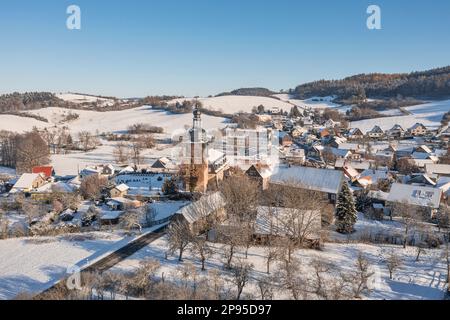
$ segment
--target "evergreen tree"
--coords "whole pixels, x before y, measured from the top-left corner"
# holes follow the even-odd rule
[[[176,181],[175,182],[172,178],[170,179],[166,179],[163,184],[162,188],[162,192],[166,195],[174,195],[178,193],[178,187]]]
[[[347,182],[345,182],[340,193],[338,197],[336,212],[336,226],[338,232],[346,234],[350,233],[354,231],[354,226],[356,222],[357,218],[357,212],[354,199]]]
[[[291,109],[290,116],[293,117],[301,117],[301,114],[297,106],[295,106]]]

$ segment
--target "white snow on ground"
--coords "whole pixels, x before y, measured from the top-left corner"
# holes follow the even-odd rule
[[[378,111],[378,113],[379,113],[386,116],[400,116],[404,114],[398,109],[387,109],[389,110]]]
[[[114,104],[114,100],[112,99],[103,98],[94,96],[77,94],[67,93],[58,93],[60,94],[55,94],[58,98],[63,100],[66,101],[80,104],[83,103],[88,103],[99,102],[99,105],[104,107],[109,106]]]
[[[10,175],[12,176],[16,174],[16,170],[11,168],[0,166],[0,175]]]
[[[21,292],[38,292],[49,288],[66,274],[68,268],[78,264],[83,264],[87,261],[92,261],[110,250],[112,246],[120,244],[121,247],[132,238],[124,238],[116,235],[104,233],[92,233],[81,235],[71,235],[55,237],[24,238],[0,240],[0,300],[5,299],[11,299]]]
[[[56,174],[61,176],[70,175],[77,175],[79,171],[88,166],[92,166],[112,163],[113,165],[115,161],[113,153],[115,142],[109,142],[102,140],[102,145],[93,151],[85,152],[72,152],[68,154],[52,154],[51,157],[52,164],[54,167]],[[151,165],[158,159],[162,157],[170,157],[175,154],[170,146],[165,147],[159,145],[156,149],[146,150],[142,153],[143,159],[143,163],[141,164]]]
[[[0,300],[12,299],[21,292],[32,293],[39,293],[51,287],[67,275],[68,269],[76,266],[82,270],[140,237],[161,227],[162,225],[144,229],[141,235],[124,236],[119,234],[103,232],[94,232],[79,234],[71,234],[53,237],[15,238],[0,241]]]
[[[79,118],[66,124],[73,133],[77,133],[81,131],[88,131],[94,133],[98,130],[98,132],[123,132],[131,125],[138,123],[146,123],[155,126],[159,126],[164,128],[166,133],[170,134],[178,129],[182,129],[187,125],[192,126],[192,114],[172,114],[162,111],[154,110],[147,105],[142,107],[119,111],[102,112],[79,110],[70,110],[71,112],[79,114]],[[30,131],[35,126],[39,128],[52,127],[58,124],[63,114],[67,114],[69,110],[55,107],[29,111],[29,113],[39,115],[44,117],[51,122],[47,123],[30,118],[6,115],[0,115],[0,129],[19,132]],[[204,115],[203,122],[205,129],[213,129],[225,126],[226,119]]]
[[[351,123],[351,127],[356,128],[360,128],[364,133],[372,129],[375,125],[379,125],[383,130],[387,130],[391,128],[396,124],[400,125],[405,129],[412,127],[417,122],[421,123],[430,128],[436,128],[440,126],[440,122],[444,114],[450,110],[450,100],[443,101],[438,101],[411,107],[405,109],[413,114],[412,115],[402,116],[397,116],[371,119],[353,122]]]
[[[39,121],[33,118],[23,117],[12,115],[8,115],[2,114],[0,117],[0,130],[10,131],[15,132],[22,133],[28,131],[32,131],[33,127],[37,127],[39,129],[45,128],[50,124],[42,121]]]
[[[206,98],[199,98],[198,100],[202,103],[204,107],[212,110],[221,111],[224,113],[231,113],[245,112],[250,113],[255,106],[263,105],[267,109],[277,107],[282,109],[285,111],[289,111],[293,106],[292,104],[272,98],[268,97],[250,96],[235,96],[231,95],[229,96],[225,96]],[[169,103],[183,102],[185,100],[191,100],[195,98],[181,98],[172,100]]]
[[[441,255],[442,250],[428,250],[421,257],[420,262],[415,262],[416,249],[412,248],[404,248],[384,245],[378,246],[366,244],[348,244],[326,243],[323,251],[307,250],[297,250],[295,256],[300,260],[302,273],[311,277],[313,276],[312,262],[316,257],[333,264],[345,272],[351,272],[355,270],[355,264],[359,253],[363,253],[369,260],[372,266],[372,271],[376,273],[371,280],[371,285],[373,292],[367,299],[442,299],[446,285],[445,281],[446,275],[446,267]],[[174,272],[185,263],[191,263],[195,265],[199,274],[202,274],[200,261],[187,250],[184,255],[184,260],[181,264],[175,256],[170,256],[165,260],[165,255],[168,245],[166,238],[161,238],[115,266],[111,271],[120,272],[129,272],[134,270],[139,266],[139,262],[145,259],[155,259],[160,261],[162,267],[157,273],[161,275],[163,271],[166,279],[175,279]],[[259,297],[256,280],[266,275],[266,262],[264,249],[260,247],[252,247],[249,251],[248,261],[255,265],[250,284],[244,289],[244,293],[255,298]],[[403,265],[394,274],[394,279],[390,281],[388,272],[383,259],[394,249],[402,259]],[[229,275],[223,268],[222,245],[214,244],[216,254],[207,261],[207,270],[216,269],[223,273],[223,279],[230,279]],[[276,294],[275,299],[290,299],[289,293],[282,292]],[[242,248],[236,256],[244,259],[244,252]],[[276,273],[276,264],[272,263],[272,273]]]
[[[278,94],[273,96],[283,101],[285,101],[298,106],[301,107],[308,107],[314,109],[337,108],[342,108],[343,106],[334,103],[331,101],[335,98],[331,96],[323,97],[313,97],[309,99],[304,100],[296,99],[292,95],[288,94]]]

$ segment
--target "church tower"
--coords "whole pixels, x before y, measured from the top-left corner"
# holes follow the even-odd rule
[[[202,128],[201,113],[196,103],[196,105],[193,111],[193,125],[189,132],[189,140],[187,143],[187,152],[188,158],[184,166],[184,170],[186,185],[186,190],[193,192],[206,192],[208,184],[208,177],[207,138],[206,131]]]

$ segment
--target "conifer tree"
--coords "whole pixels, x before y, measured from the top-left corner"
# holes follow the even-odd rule
[[[354,232],[354,226],[356,222],[357,218],[357,212],[354,199],[347,182],[344,182],[342,189],[338,196],[336,211],[336,223],[337,231],[346,234]]]

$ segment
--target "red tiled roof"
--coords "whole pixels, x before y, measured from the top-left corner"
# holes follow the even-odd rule
[[[47,178],[52,176],[53,172],[53,167],[51,166],[41,166],[37,167],[33,167],[31,172],[36,174],[40,173],[44,174]]]

